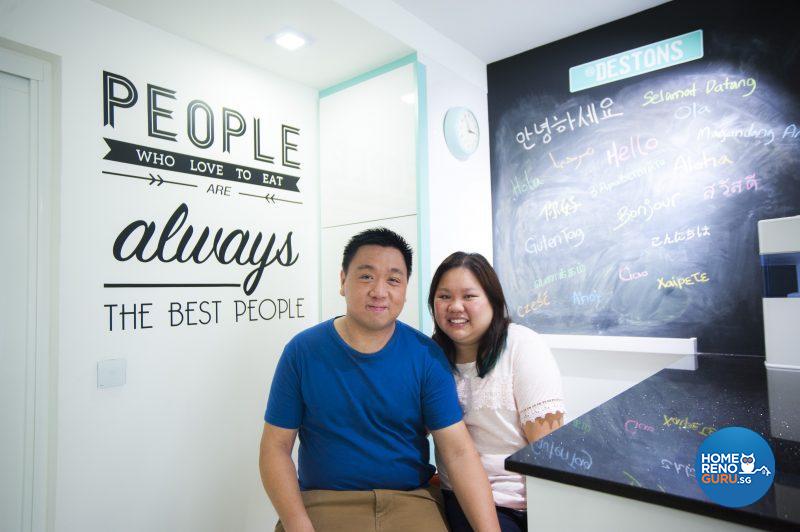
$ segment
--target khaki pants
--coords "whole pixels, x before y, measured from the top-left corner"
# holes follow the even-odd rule
[[[385,490],[363,491],[347,491],[313,490],[301,492],[304,504],[316,532],[444,532],[448,530],[444,516],[441,493],[437,487],[428,487],[410,491]],[[285,532],[280,520],[275,527],[275,532]]]

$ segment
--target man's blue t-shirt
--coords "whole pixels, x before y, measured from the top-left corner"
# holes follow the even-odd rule
[[[330,320],[297,334],[286,346],[276,369],[269,396],[265,417],[267,423],[287,429],[299,429],[299,482],[301,490],[363,490],[384,489],[411,490],[427,484],[435,470],[429,463],[429,448],[426,431],[444,428],[462,420],[453,377],[443,352],[432,340],[399,321],[391,338],[383,349],[373,354],[361,354],[345,343]]]

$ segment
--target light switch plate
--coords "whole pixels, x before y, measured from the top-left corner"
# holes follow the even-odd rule
[[[97,387],[100,389],[121,386],[126,383],[126,359],[108,359],[97,362]]]

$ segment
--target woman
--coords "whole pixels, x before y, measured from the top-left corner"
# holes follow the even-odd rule
[[[442,347],[453,369],[465,422],[475,443],[490,481],[502,531],[527,531],[525,482],[522,476],[504,470],[504,459],[526,445],[543,437],[563,424],[564,405],[560,373],[549,348],[535,332],[523,326],[511,323],[504,295],[498,277],[486,259],[481,254],[456,252],[444,260],[433,277],[427,302],[435,320],[433,339]],[[445,503],[445,511],[453,532],[472,531],[451,488],[446,471],[437,459]]]

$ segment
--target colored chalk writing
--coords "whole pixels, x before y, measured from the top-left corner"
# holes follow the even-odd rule
[[[520,318],[522,318],[533,312],[550,305],[550,302],[548,298],[548,293],[549,292],[545,291],[538,295],[537,298],[523,306],[519,306],[517,309],[517,313]]]
[[[711,232],[709,227],[697,225],[697,226],[665,233],[663,237],[659,235],[651,238],[651,247],[659,247],[669,245],[673,245],[684,241],[688,241],[710,236]]]
[[[718,185],[723,197],[729,197],[736,196],[746,190],[758,190],[758,180],[754,172],[742,178],[732,182],[728,179],[723,179],[705,186],[703,193],[703,200],[709,200],[714,199]]]
[[[662,277],[658,277],[658,290],[670,288],[676,288],[683,291],[684,287],[710,282],[707,272],[695,272],[690,275],[683,277],[678,277],[672,276],[670,279],[666,280]]]

